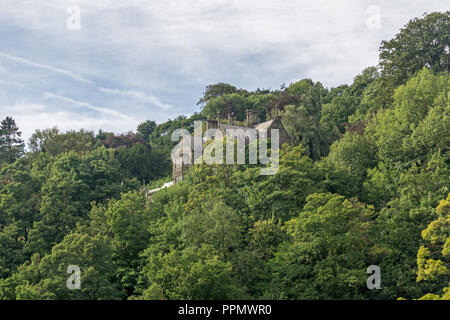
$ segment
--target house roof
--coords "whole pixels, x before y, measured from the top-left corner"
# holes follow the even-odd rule
[[[240,129],[245,130],[253,128],[251,127],[240,126],[224,124],[220,124],[220,128],[224,130],[231,129]],[[269,129],[271,126],[274,120],[273,119],[265,122],[261,123],[260,123],[253,127],[255,129],[260,130],[265,129]]]
[[[269,129],[272,124],[274,120],[273,119],[268,121],[267,121],[259,124],[255,126],[255,129],[259,130],[268,129]]]

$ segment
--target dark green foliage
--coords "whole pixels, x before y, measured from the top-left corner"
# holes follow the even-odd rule
[[[13,118],[7,117],[1,121],[0,128],[0,166],[4,163],[11,163],[23,155],[24,151],[24,142],[21,138],[21,133],[15,122]]]
[[[388,41],[383,41],[380,48],[380,64],[381,74],[380,83],[375,101],[382,107],[388,107],[392,102],[392,93],[396,87],[403,84],[420,70],[425,67],[436,72],[446,72],[450,71],[450,55],[449,50],[450,28],[450,10],[442,13],[438,12],[424,14],[424,18],[417,18],[413,19],[392,39]]]
[[[149,137],[155,129],[157,126],[157,125],[154,121],[148,120],[144,122],[143,122],[139,125],[137,129],[137,133],[141,135],[144,139],[148,141]]]
[[[214,252],[213,247],[206,245],[202,245],[201,248],[189,247],[179,252],[174,250],[166,254],[151,255],[148,259],[148,263],[142,271],[149,283],[148,287],[143,293],[142,299],[191,299],[195,300],[218,299],[235,299],[243,295],[233,278],[232,267],[230,263],[222,261]]]
[[[222,119],[228,119],[228,115],[232,115],[238,121],[245,121],[246,110],[253,110],[257,112],[261,121],[266,120],[265,107],[273,98],[273,94],[249,93],[244,94],[234,92],[236,93],[225,94],[212,98],[206,103],[202,110],[202,114],[206,117],[211,119],[215,119],[219,117]]]
[[[361,299],[368,293],[365,283],[366,276],[365,269],[371,262],[371,248],[373,244],[373,240],[370,235],[370,229],[373,223],[373,210],[354,199],[347,200],[342,196],[330,194],[313,194],[308,196],[307,203],[296,219],[287,222],[285,227],[290,239],[279,249],[271,263],[271,267],[275,276],[272,282],[271,298],[294,299]]]
[[[377,68],[373,67],[368,67],[361,74],[355,77],[352,86],[343,86],[330,90],[329,96],[327,98],[332,100],[328,103],[322,105],[322,116],[320,120],[321,123],[331,129],[339,133],[343,133],[345,130],[345,124],[348,122],[355,122],[355,120],[361,120],[360,118],[364,119],[364,115],[370,112],[370,103],[369,99],[372,88],[379,78]]]
[[[449,299],[450,267],[449,215],[450,169],[450,118],[448,60],[448,16],[448,12],[430,14],[412,21],[391,41],[383,42],[379,66],[365,69],[351,84],[329,89],[307,78],[276,90],[248,91],[223,83],[208,86],[199,102],[203,111],[190,117],[181,116],[158,125],[147,120],[138,127],[138,134],[128,133],[120,135],[100,131],[97,135],[84,130],[61,133],[56,129],[37,130],[30,141],[31,152],[24,154],[18,129],[11,117],[3,120],[0,134],[0,299],[398,299]],[[194,121],[231,113],[242,122],[247,108],[257,111],[261,122],[279,115],[294,144],[281,149],[278,173],[267,176],[260,174],[261,165],[194,165],[183,181],[150,195],[143,190],[142,179],[153,189],[170,180],[170,153],[176,142],[170,140],[173,130],[184,128],[192,132]],[[69,290],[66,285],[68,265],[78,265],[81,270],[81,290]],[[368,290],[366,268],[372,265],[380,266],[382,289]]]
[[[138,143],[128,148],[120,148],[116,150],[116,156],[121,165],[121,170],[124,176],[128,178],[136,178],[140,181],[150,181],[169,174],[169,168],[171,167],[165,154],[155,149],[151,150],[143,144]]]
[[[437,72],[450,70],[450,55],[449,50],[450,28],[450,11],[440,13],[437,12],[429,14],[425,14],[423,18],[416,18],[412,20],[391,40],[382,42],[380,49],[380,65],[383,77],[387,77],[395,87],[404,83],[418,71],[425,67]]]
[[[87,131],[83,130],[77,131],[69,131],[61,134],[58,129],[55,127],[51,129],[38,130],[33,134],[29,141],[30,150],[37,153],[41,152],[45,152],[52,155],[56,155],[70,151],[81,152],[85,152],[92,151],[97,146],[99,142],[92,131]]]
[[[156,146],[166,151],[168,156],[170,156],[170,151],[178,142],[171,141],[171,137],[174,130],[181,128],[186,129],[193,133],[194,127],[194,121],[200,121],[205,120],[205,116],[197,113],[192,116],[188,118],[185,116],[179,116],[173,120],[169,120],[157,126],[154,130],[150,136],[149,141],[152,146]]]
[[[334,140],[336,135],[330,130],[324,126],[315,118],[309,115],[307,110],[303,105],[297,107],[292,105],[284,106],[284,110],[281,114],[282,122],[294,145],[302,145],[306,148],[305,152],[312,160],[318,160],[322,157],[328,154],[330,143]]]

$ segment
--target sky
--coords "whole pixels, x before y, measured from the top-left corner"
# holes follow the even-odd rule
[[[197,103],[207,85],[224,82],[249,90],[260,89],[276,89],[307,77],[320,82],[328,88],[351,82],[364,68],[378,64],[378,51],[381,41],[391,39],[410,19],[422,16],[423,12],[444,11],[450,9],[450,0],[258,0],[57,0],[0,0],[0,120],[12,115],[27,141],[35,130],[57,126],[61,131],[85,129],[110,131],[118,133],[136,130],[137,125],[147,119],[160,123],[183,114],[190,115],[201,110]]]

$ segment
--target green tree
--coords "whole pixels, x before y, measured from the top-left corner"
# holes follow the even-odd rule
[[[401,86],[395,91],[393,108],[384,110],[378,113],[376,118],[367,125],[367,134],[374,140],[377,147],[379,159],[390,167],[399,166],[404,168],[418,162],[422,162],[431,154],[435,152],[440,148],[448,148],[445,145],[446,138],[437,133],[435,126],[448,124],[448,97],[449,79],[448,74],[438,75],[433,75],[428,69],[424,69],[415,77],[410,79],[406,84]],[[415,150],[410,148],[421,141],[411,141],[410,137],[417,130],[423,132],[425,128],[420,128],[427,124],[431,125],[427,129],[431,130],[432,136],[437,140],[425,142],[433,148],[427,149]],[[435,124],[428,121],[422,123],[425,119],[430,111],[435,108],[438,108],[439,116],[444,117]],[[419,151],[422,155],[416,157],[415,151]],[[447,129],[443,128],[445,133]]]
[[[225,205],[222,201],[216,201],[215,203],[211,202],[207,202],[201,210],[188,214],[183,217],[182,226],[182,233],[181,237],[186,246],[195,246],[199,247],[203,244],[211,244],[223,259],[224,257],[239,246],[241,234],[241,229],[239,216],[230,208]]]
[[[300,106],[289,105],[284,107],[284,111],[281,114],[282,123],[291,139],[293,145],[302,144],[306,150],[306,154],[314,160],[318,160],[323,156],[327,155],[329,151],[329,147],[335,136],[328,128],[324,126],[314,117],[309,115],[306,107],[302,105]]]
[[[342,138],[334,143],[328,156],[322,160],[321,166],[327,171],[339,171],[352,178],[353,182],[357,184],[358,190],[361,190],[367,174],[367,170],[376,166],[377,162],[377,152],[376,145],[369,139],[363,135],[354,134],[347,132]],[[361,193],[352,195],[361,197]],[[344,185],[339,187],[345,187]]]
[[[149,120],[145,120],[147,121],[141,123],[137,128],[137,133],[141,135],[144,139],[148,141],[149,137],[155,129],[157,126],[157,124],[153,121]]]
[[[118,288],[117,284],[111,281],[115,268],[112,258],[113,251],[110,239],[104,236],[95,236],[82,232],[75,232],[66,236],[62,242],[53,247],[50,253],[41,258],[38,254],[33,255],[30,261],[22,265],[12,277],[0,281],[0,298],[6,299],[47,300],[65,300],[69,299],[80,300],[88,300],[119,299],[123,297],[123,293]],[[69,265],[75,265],[79,267],[81,272],[80,290],[70,290],[66,284],[70,274],[66,273]]]
[[[24,154],[24,142],[21,138],[21,134],[22,134],[16,124],[14,119],[10,117],[6,117],[0,124],[0,163],[11,163],[13,162]]]
[[[311,194],[307,199],[307,204],[297,217],[286,223],[286,230],[290,237],[290,241],[285,243],[275,255],[272,264],[274,277],[271,290],[272,298],[291,299],[360,299],[366,296],[367,291],[366,284],[367,277],[366,272],[367,266],[372,264],[371,249],[373,245],[373,238],[371,234],[371,227],[374,213],[372,208],[361,203],[354,199],[347,200],[342,196],[330,194]]]
[[[261,220],[254,223],[253,227],[249,229],[246,235],[247,240],[245,245],[236,250],[230,258],[235,273],[242,287],[245,287],[248,293],[255,298],[270,298],[270,284],[273,277],[269,262],[277,251],[281,243],[287,240],[287,235],[282,229],[282,222],[275,222],[275,216],[270,219]]]
[[[123,193],[121,199],[110,201],[107,209],[98,208],[91,211],[91,214],[99,213],[104,215],[104,221],[107,227],[107,233],[112,240],[113,251],[114,253],[113,258],[117,267],[116,276],[129,297],[133,293],[137,284],[138,272],[144,260],[138,255],[149,245],[150,235],[148,230],[148,226],[151,220],[150,212],[146,206],[145,198],[141,193],[135,192]]]
[[[442,295],[429,293],[422,297],[423,300],[438,299],[450,300],[450,192],[446,199],[442,200],[436,209],[437,219],[431,222],[427,228],[422,231],[422,236],[428,245],[421,246],[417,254],[417,264],[418,266],[417,281],[430,281],[435,282]]]
[[[202,98],[198,101],[197,105],[204,105],[208,103],[211,99],[219,97],[223,95],[228,94],[234,93],[238,91],[236,87],[226,83],[219,83],[212,85],[208,85],[206,88]]]
[[[119,171],[119,164],[114,157],[114,150],[108,150],[103,147],[83,155],[71,152],[60,155],[50,166],[49,175],[43,183],[41,190],[42,194],[38,218],[34,221],[32,229],[28,233],[28,240],[23,248],[27,254],[38,253],[42,256],[63,239],[65,235],[74,229],[76,224],[87,219],[93,201],[100,203],[117,196],[128,188],[127,184],[121,185],[122,178]]]
[[[380,52],[381,84],[378,88],[377,101],[379,105],[386,107],[390,105],[392,101],[392,93],[396,87],[404,83],[424,67],[432,70],[435,72],[444,71],[448,72],[450,69],[449,40],[450,36],[449,19],[450,10],[442,13],[438,12],[425,14],[423,18],[415,18],[408,22],[392,40],[381,42]]]
[[[148,263],[143,269],[145,280],[149,283],[140,299],[179,299],[200,300],[235,299],[243,295],[233,278],[232,267],[230,263],[222,261],[211,246],[203,244],[200,248],[196,247],[189,247],[180,252],[173,250],[167,254],[152,255],[148,257]]]
[[[308,195],[315,192],[319,192],[323,190],[320,181],[321,173],[310,158],[304,155],[305,152],[301,145],[296,147],[287,147],[281,150],[280,157],[280,164],[277,174],[263,177],[259,176],[259,168],[255,168],[249,169],[250,178],[247,185],[243,188],[244,200],[247,205],[251,215],[256,219],[253,223],[258,220],[271,218],[273,215],[277,219],[284,221],[291,219],[303,206]]]
[[[419,297],[433,289],[425,282],[416,282],[417,272],[417,250],[423,242],[421,232],[435,219],[434,208],[439,204],[439,200],[446,196],[450,189],[448,178],[450,170],[443,156],[436,152],[425,165],[418,166],[416,165],[403,172],[391,173],[396,180],[393,191],[394,197],[384,205],[378,214],[374,232],[377,236],[377,242],[378,262],[383,271],[383,288],[380,292],[380,297],[387,299],[402,297],[409,299]]]
[[[149,148],[143,144],[138,143],[128,147],[116,149],[116,157],[120,163],[123,176],[130,179],[136,178],[140,181],[150,181],[168,175],[169,173],[170,164],[164,153],[159,150]]]
[[[20,229],[14,224],[10,224],[0,229],[0,280],[8,277],[14,272],[16,267],[23,263],[25,261],[25,257],[22,252],[25,239],[21,234]]]
[[[85,153],[94,150],[98,145],[98,141],[94,134],[95,132],[82,130],[76,131],[72,130],[62,133],[55,127],[50,129],[36,130],[29,140],[29,144],[31,152],[46,152],[52,155],[57,155],[72,151],[79,153]]]
[[[349,116],[354,113],[357,107],[356,99],[346,92],[333,98],[331,102],[322,106],[322,117],[320,122],[325,125],[329,128],[337,128],[340,133],[345,132],[345,124],[347,121]]]
[[[245,121],[245,114],[246,110],[257,110],[247,95],[243,95],[238,93],[231,93],[229,94],[224,94],[217,97],[211,98],[204,106],[202,110],[203,115],[209,118],[217,118],[218,113],[222,119],[227,119],[228,115],[232,115],[239,121]]]
[[[286,91],[290,94],[298,98],[298,102],[294,105],[301,105],[305,107],[308,116],[312,116],[319,122],[321,115],[322,104],[324,100],[328,94],[328,90],[324,88],[322,84],[319,82],[314,83],[311,79],[304,79],[297,82],[291,84],[287,87]]]
[[[450,32],[450,10],[442,13],[438,12],[424,14],[424,18],[415,18],[408,22],[392,40],[382,42],[380,49],[380,64],[382,71],[382,76],[391,78],[394,85],[399,85],[404,83],[424,67],[429,68],[436,72],[450,70],[449,44]]]

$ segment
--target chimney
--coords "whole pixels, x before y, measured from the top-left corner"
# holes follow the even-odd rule
[[[251,110],[247,110],[246,113],[246,126],[249,127],[250,127],[259,122],[258,116],[256,112],[257,111]]]
[[[233,125],[233,115],[232,114],[228,114],[228,123],[229,125]]]
[[[216,120],[212,120],[211,119],[207,120],[207,129],[218,129],[218,122],[220,121]]]

